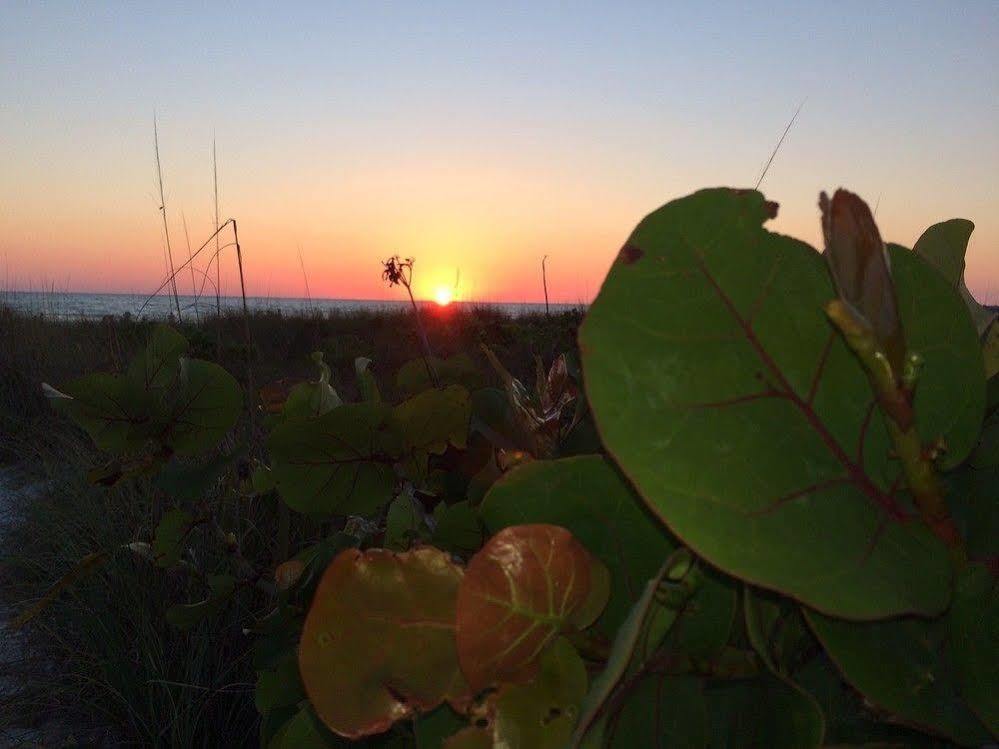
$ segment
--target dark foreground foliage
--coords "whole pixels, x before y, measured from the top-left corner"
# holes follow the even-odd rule
[[[44,386],[50,407],[86,432],[92,447],[28,395],[11,412],[35,433],[7,439],[10,454],[49,456],[48,477],[69,482],[61,499],[90,509],[55,512],[56,501],[34,503],[19,531],[25,547],[8,562],[21,625],[42,665],[12,704],[72,708],[66,718],[109,726],[115,735],[138,743],[382,748],[813,747],[842,744],[917,746],[988,744],[999,730],[998,532],[999,336],[994,315],[968,295],[961,279],[970,223],[957,220],[931,226],[912,250],[883,242],[866,203],[843,189],[820,201],[826,252],[763,228],[778,208],[757,192],[714,188],[671,202],[642,220],[622,249],[575,338],[575,317],[508,319],[485,312],[444,311],[428,320],[417,349],[412,319],[391,315],[341,319],[218,321],[182,333],[170,325],[132,326],[127,344],[115,339],[109,368]],[[76,704],[46,688],[45,668],[56,664],[87,688]],[[28,393],[40,372],[21,364],[7,388]]]

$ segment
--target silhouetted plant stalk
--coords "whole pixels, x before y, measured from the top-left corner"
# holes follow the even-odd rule
[[[188,227],[186,220],[186,214],[182,213],[182,219],[189,259],[189,267],[191,278],[193,302],[192,303],[194,310],[196,321],[200,321],[198,306],[199,297],[196,285],[195,272],[194,264],[190,262],[192,253],[190,238]]]
[[[410,258],[402,259],[396,255],[383,262],[384,268],[382,278],[391,286],[401,285],[406,289],[414,312],[414,318],[424,351],[422,357],[431,381],[435,387],[440,388],[440,382],[436,372],[431,363],[433,356],[419,310],[412,292],[411,284],[414,259]]]
[[[541,267],[542,265],[542,275],[545,304],[546,316],[550,316],[549,303],[546,275],[546,262],[549,255],[545,255],[542,260]]]
[[[166,210],[166,205],[163,185],[161,165],[158,144],[158,131],[156,119],[154,114],[154,149],[160,201],[159,209],[162,217],[170,277],[171,285],[178,317],[178,322],[181,318],[181,312],[176,282],[176,275],[173,262]]]
[[[215,285],[217,309],[217,316],[221,319],[221,305],[220,301],[221,293],[221,282],[219,256],[221,249],[219,245],[218,236],[220,227],[219,219],[218,177],[216,143],[213,138],[212,150],[213,162],[213,181],[215,238],[216,250],[213,258],[215,262],[216,270],[216,280]]]

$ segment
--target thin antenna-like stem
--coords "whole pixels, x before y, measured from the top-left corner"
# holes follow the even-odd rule
[[[773,162],[785,139],[801,111],[806,100],[802,100],[794,114],[788,123],[776,146],[771,154],[756,183],[755,189],[759,189],[769,169]]]
[[[235,219],[228,220],[232,225],[239,272],[242,302],[244,317],[248,327],[248,320],[249,316],[247,302],[241,248],[238,237],[237,225]],[[246,328],[247,337],[249,340],[249,327]]]
[[[250,327],[247,301],[241,248],[238,237],[238,231],[235,219],[228,219],[232,226],[233,236],[236,251],[240,282],[243,314],[244,331],[246,350],[247,389],[252,399],[256,392],[254,384],[253,369],[253,345]],[[248,427],[252,443],[254,419],[254,409],[250,407],[250,419]]]
[[[391,286],[402,285],[406,290],[412,306],[417,329],[423,346],[424,352],[423,360],[431,381],[435,388],[440,388],[440,381],[436,371],[431,362],[433,355],[425,329],[422,322],[420,311],[412,291],[412,278],[414,259],[410,257],[404,260],[396,255],[383,262],[384,269],[382,277]]]
[[[161,163],[158,145],[158,130],[156,117],[154,113],[154,148],[160,200],[160,211],[162,216],[164,233],[168,259],[173,296],[178,317],[178,322],[181,318],[181,312],[175,276],[171,245],[170,241],[162,176]]]
[[[432,383],[435,388],[440,388],[441,384],[439,378],[435,369],[431,362],[433,355],[418,306],[415,301],[409,282],[405,280],[404,285],[408,293],[414,312],[414,316],[425,354],[424,359],[425,366]]]
[[[313,309],[310,288],[309,287],[308,276],[306,271],[302,249],[300,243],[297,248],[298,250],[298,255],[303,276],[306,295],[309,305],[310,311]]]
[[[543,285],[545,301],[546,317],[550,317],[549,302],[546,275],[546,262],[549,255],[545,255],[542,260],[541,267],[542,265],[542,273]]]
[[[194,311],[196,320],[199,320],[198,303],[198,293],[195,276],[195,269],[192,260],[192,251],[188,227],[186,220],[186,215],[182,210],[182,219],[188,253],[189,257],[188,261],[191,277],[193,304]]]
[[[219,253],[220,251],[218,239],[219,225],[220,220],[219,215],[218,180],[216,142],[213,137],[212,151],[213,159],[213,181],[214,203],[214,214],[216,245],[216,253],[214,257],[216,268],[216,281],[215,285],[216,289],[217,315],[221,318],[221,306],[220,302],[221,290],[220,267]]]

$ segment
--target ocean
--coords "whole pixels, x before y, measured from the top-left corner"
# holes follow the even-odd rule
[[[167,319],[176,313],[173,297],[161,294],[150,298],[144,295],[59,292],[34,292],[2,291],[0,295],[0,305],[22,312],[63,319],[80,319],[127,315],[152,319]],[[247,297],[247,305],[251,311],[271,311],[293,316],[317,313],[394,310],[407,309],[409,301],[316,299],[265,297]],[[484,307],[501,311],[513,316],[545,312],[544,303],[458,302],[451,303],[458,307]],[[189,295],[179,295],[182,316],[194,318],[197,312],[215,312],[216,298],[204,296],[199,299]],[[224,311],[242,311],[242,298],[225,296],[219,300]],[[550,304],[551,311],[556,312],[584,309],[584,304]],[[434,302],[420,302],[432,307]]]

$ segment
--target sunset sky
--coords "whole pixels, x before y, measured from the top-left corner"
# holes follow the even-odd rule
[[[999,303],[999,2],[577,3],[361,3],[171,4],[24,3],[0,3],[0,256],[5,287],[146,293],[158,285],[165,271],[151,128],[156,111],[174,257],[186,258],[182,214],[196,248],[212,231],[212,138],[217,139],[222,213],[238,219],[249,288],[253,295],[305,296],[300,248],[313,297],[395,298],[381,281],[379,260],[394,253],[416,257],[416,291],[427,297],[460,275],[459,298],[532,302],[541,298],[540,260],[547,253],[552,300],[574,302],[591,300],[615,252],[641,216],[670,199],[713,185],[752,186],[796,107],[805,104],[761,188],[782,207],[772,228],[818,244],[817,192],[845,185],[878,205],[877,218],[886,239],[910,245],[930,223],[960,215],[977,223],[968,259],[968,284],[980,298]],[[227,292],[235,292],[232,258],[225,263]]]

